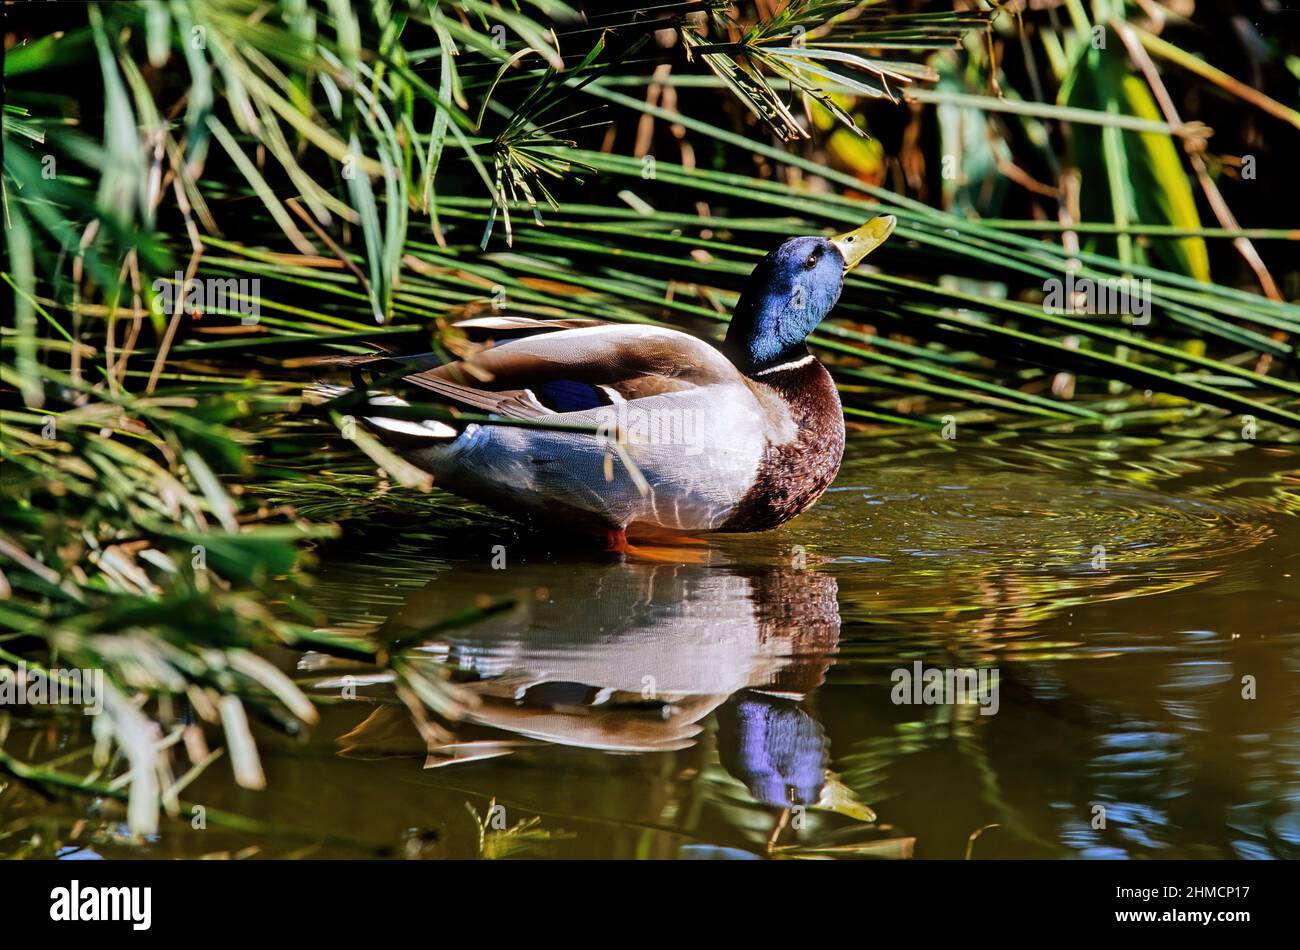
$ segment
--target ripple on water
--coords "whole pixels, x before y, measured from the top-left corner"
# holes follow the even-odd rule
[[[990,562],[994,566],[1026,572],[1098,573],[1104,571],[1180,572],[1202,559],[1217,559],[1254,547],[1275,533],[1269,512],[1244,500],[1190,498],[1146,488],[1083,487],[1073,490],[1029,476],[995,475],[962,487],[889,490],[889,481],[924,482],[923,472],[883,472],[874,486],[838,488],[825,502],[861,549],[843,556],[845,561],[941,558]]]
[[[1246,553],[1273,539],[1289,513],[1268,490],[1230,480],[1219,471],[1231,469],[1233,458],[1167,458],[1139,448],[1121,452],[1075,442],[1069,451],[1033,444],[916,447],[913,442],[900,449],[861,447],[846,462],[836,486],[810,515],[801,533],[813,535],[840,583],[846,619],[907,626],[921,622],[966,624],[988,634],[1037,630],[1043,620],[1086,603],[1142,597],[1206,583],[1231,573],[1241,575]]]

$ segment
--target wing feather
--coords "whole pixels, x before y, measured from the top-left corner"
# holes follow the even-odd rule
[[[431,366],[431,357],[380,358],[354,367],[354,379],[367,372],[430,392],[445,401],[499,415],[520,418],[535,418],[554,413],[537,398],[537,392],[548,384],[560,381],[585,384],[599,390],[610,390],[627,399],[741,380],[741,373],[713,346],[685,333],[667,328],[632,324],[599,324],[592,321],[538,321],[520,317],[496,317],[465,321],[486,329],[522,331],[529,333],[489,347],[464,360]],[[551,323],[561,323],[563,327],[551,330]]]

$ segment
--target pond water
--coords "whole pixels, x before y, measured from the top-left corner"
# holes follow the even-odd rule
[[[834,489],[809,513],[774,533],[713,539],[672,560],[547,548],[549,539],[483,529],[437,543],[346,539],[326,551],[309,599],[343,629],[417,632],[486,599],[517,592],[520,605],[472,624],[429,633],[423,663],[448,665],[472,702],[461,723],[423,738],[388,684],[288,657],[328,695],[354,684],[357,700],[333,703],[305,741],[263,739],[268,791],[235,790],[222,764],[195,783],[190,798],[304,832],[304,839],[280,841],[219,831],[166,833],[148,852],[194,854],[257,845],[259,854],[578,857],[735,858],[760,857],[1300,857],[1300,530],[1300,467],[1294,450],[1230,442],[1083,436],[943,439],[925,436],[854,438]],[[923,691],[928,671],[977,670],[976,695]]]

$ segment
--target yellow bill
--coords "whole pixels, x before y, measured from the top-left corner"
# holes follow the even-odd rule
[[[879,215],[858,228],[830,239],[844,258],[846,271],[851,270],[872,251],[886,240],[893,231],[897,223],[896,217],[892,215]]]

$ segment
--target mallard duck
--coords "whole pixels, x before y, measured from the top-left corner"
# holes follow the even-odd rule
[[[406,404],[388,389],[396,384],[454,407],[501,418],[500,425],[368,416],[364,423],[381,439],[451,492],[508,513],[601,538],[613,549],[623,549],[631,538],[683,537],[712,532],[753,532],[777,527],[811,507],[837,476],[846,432],[838,394],[827,370],[807,349],[806,338],[835,307],[845,274],[891,234],[897,220],[886,214],[837,237],[804,236],[788,239],[764,257],[751,274],[720,348],[677,330],[655,326],[501,316],[473,318],[457,324],[472,338],[485,336],[495,341],[468,358],[440,365],[434,356],[376,357],[352,365],[353,384],[368,391],[371,406]],[[317,396],[338,396],[346,390],[322,386]],[[509,424],[514,420],[534,420],[557,428]]]

